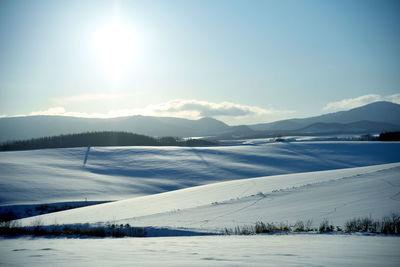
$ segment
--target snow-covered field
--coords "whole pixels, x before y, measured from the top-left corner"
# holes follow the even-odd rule
[[[147,195],[212,183],[273,175],[326,170],[374,165],[387,163],[400,162],[400,143],[362,142],[311,142],[271,143],[259,141],[251,141],[247,144],[241,145],[206,147],[97,147],[91,148],[86,166],[83,167],[86,148],[58,149],[6,152],[0,152],[0,205],[48,203],[56,202],[120,200],[137,196]]]
[[[392,212],[400,212],[400,162],[380,165],[325,171],[283,175],[237,180],[206,185],[129,199],[27,218],[19,221],[22,225],[33,225],[39,222],[43,225],[105,222],[112,223],[126,223],[137,226],[153,226],[179,228],[187,228],[204,231],[219,231],[224,228],[239,225],[253,224],[258,221],[273,222],[279,222],[283,221],[294,224],[298,220],[312,220],[317,228],[322,219],[326,218],[336,225],[343,226],[345,221],[356,216],[370,216],[377,218],[388,215]]]
[[[22,219],[18,221],[21,225],[85,223],[113,223],[207,232],[219,232],[226,227],[253,225],[258,221],[293,224],[298,220],[312,220],[314,227],[318,227],[321,220],[326,218],[334,225],[342,226],[346,220],[356,217],[367,216],[378,219],[393,212],[400,213],[400,143],[364,142],[314,142],[284,143],[250,142],[246,144],[195,148],[171,147],[126,147],[112,148],[96,147],[91,149],[87,164],[83,166],[86,148],[0,152],[0,205],[47,203],[62,201],[104,200],[114,200],[118,201]],[[0,240],[0,262],[9,265],[93,265],[177,265],[315,265],[398,266],[400,262],[398,250],[400,238],[385,236],[300,234],[289,235],[178,237],[103,239],[30,239],[24,238]]]
[[[0,264],[7,266],[399,266],[400,262],[399,248],[400,244],[400,238],[387,236],[330,235],[308,235],[303,234],[299,235],[236,236],[171,237],[157,238],[89,239],[69,239],[25,238],[0,240]]]

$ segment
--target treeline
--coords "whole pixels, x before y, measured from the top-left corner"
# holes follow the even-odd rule
[[[216,143],[207,140],[199,139],[188,139],[186,140],[175,137],[167,137],[155,138],[143,135],[125,132],[120,132],[105,131],[101,132],[92,132],[45,137],[19,141],[7,142],[0,145],[0,151],[21,150],[55,148],[69,148],[76,147],[99,146],[195,146],[216,145]]]
[[[378,139],[380,141],[400,141],[400,132],[387,132],[385,133],[381,133]]]
[[[100,225],[99,226],[87,224],[54,225],[48,226],[43,226],[39,224],[34,226],[21,227],[15,226],[19,223],[11,222],[0,223],[0,236],[6,236],[10,237],[14,236],[33,236],[74,237],[145,237],[147,233],[146,229],[141,227],[131,227],[129,224],[121,225],[114,224]]]

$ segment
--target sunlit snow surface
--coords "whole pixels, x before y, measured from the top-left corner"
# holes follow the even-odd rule
[[[356,216],[371,216],[376,219],[388,215],[392,212],[400,212],[400,162],[380,165],[315,172],[271,176],[230,181],[189,188],[185,189],[124,200],[23,219],[19,221],[22,225],[33,225],[39,221],[42,225],[81,223],[96,223],[100,222],[117,223],[127,223],[137,226],[153,226],[179,228],[187,228],[208,231],[219,231],[227,227],[233,227],[237,225],[252,224],[258,221],[294,223],[298,220],[312,220],[316,228],[324,217],[328,219],[334,224],[343,226],[345,221]]]
[[[93,147],[90,151],[87,164],[83,166],[86,148],[52,149],[26,151],[0,152],[0,205],[15,204],[47,203],[69,201],[118,200],[217,182],[281,174],[327,170],[400,162],[400,143],[362,142],[314,142],[268,143],[259,140],[242,145],[206,147]]]
[[[250,142],[245,145],[188,148],[172,147],[151,147],[91,148],[87,164],[83,166],[86,148],[38,150],[0,153],[0,204],[33,203],[45,203],[61,201],[106,200],[121,200],[113,202],[19,220],[20,225],[80,223],[128,223],[133,226],[147,226],[220,233],[223,228],[253,224],[257,221],[294,223],[298,220],[312,220],[315,228],[324,217],[335,225],[343,225],[346,220],[360,216],[369,216],[379,219],[391,212],[400,212],[400,143],[360,142],[313,142],[279,143]],[[331,234],[290,234],[286,235],[247,236],[193,236],[146,238],[96,239],[28,238],[0,239],[0,264],[7,266],[206,266],[210,265],[237,266],[400,266],[399,250],[400,238],[392,236]]]
[[[387,236],[327,235],[303,235],[237,236],[170,237],[158,238],[88,239],[33,239],[25,238],[0,240],[0,264],[7,266],[370,266],[400,266],[400,255],[398,250],[400,246],[400,238]]]

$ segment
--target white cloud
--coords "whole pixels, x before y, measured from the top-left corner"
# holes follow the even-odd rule
[[[192,119],[198,119],[202,117],[213,117],[232,125],[249,124],[267,122],[285,118],[297,112],[290,110],[278,110],[271,108],[267,109],[255,106],[249,106],[228,102],[222,102],[218,103],[195,100],[173,100],[168,102],[146,107],[142,114],[146,115],[178,117]]]
[[[229,102],[214,103],[205,101],[193,100],[175,100],[156,105],[152,105],[146,108],[155,114],[173,116],[183,114],[187,114],[196,117],[214,117],[223,116],[236,117],[252,115],[259,115],[271,113],[271,110],[264,109],[254,106],[247,106]]]
[[[95,113],[75,112],[67,111],[63,106],[52,107],[48,109],[39,111],[32,112],[28,115],[51,115],[68,116],[94,118],[108,118],[128,116],[138,115],[151,116],[164,116],[177,117],[191,119],[198,119],[202,117],[214,117],[237,124],[249,122],[264,122],[269,120],[287,116],[287,115],[295,113],[295,111],[270,109],[266,109],[255,106],[249,106],[228,102],[222,102],[218,103],[195,100],[174,100],[167,102],[158,104],[150,105],[144,108],[134,109],[117,109],[111,110],[105,113]],[[79,98],[71,98],[71,101],[79,101],[84,99],[86,100],[92,97],[85,97]]]
[[[395,94],[391,95],[387,97],[386,96],[386,100],[394,103],[400,104],[400,94]]]
[[[63,115],[67,112],[66,111],[64,107],[53,107],[46,110],[31,112],[29,115],[33,116],[38,115]]]
[[[400,94],[395,94],[387,96],[383,96],[376,94],[370,94],[366,95],[355,98],[344,99],[339,101],[329,103],[322,109],[325,111],[334,111],[347,110],[358,107],[375,102],[380,101],[387,101],[400,104]]]

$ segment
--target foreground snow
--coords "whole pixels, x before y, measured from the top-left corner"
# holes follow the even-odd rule
[[[400,162],[400,143],[364,142],[312,142],[270,143],[258,140],[247,144],[209,147],[91,147],[87,163],[83,166],[86,148],[56,149],[4,152],[0,152],[0,205],[23,204],[32,204],[89,200],[90,201],[119,200],[133,197],[153,194],[200,185],[232,180],[273,175],[337,169]]]
[[[24,238],[0,240],[0,263],[9,266],[203,266],[207,265],[220,266],[351,266],[400,266],[400,255],[398,251],[400,244],[400,238],[388,236],[329,235],[303,235],[235,236],[172,237],[162,238],[89,239],[34,239]]]
[[[400,198],[400,163],[387,164],[355,168],[273,176],[239,180],[212,184],[114,202],[70,210],[19,220],[22,226],[40,224],[45,225],[83,223],[128,223],[134,226],[153,226],[177,228],[187,228],[208,231],[219,231],[227,227],[233,227],[237,225],[252,224],[258,221],[294,223],[298,220],[313,220],[314,226],[318,226],[322,218],[327,218],[336,225],[343,225],[345,221],[357,216],[371,216],[377,220],[392,212],[400,212],[399,202]]]
[[[90,200],[125,199],[119,201],[18,220],[21,225],[44,225],[78,223],[128,223],[133,226],[166,227],[172,229],[218,232],[227,227],[253,224],[258,221],[294,223],[298,220],[312,220],[315,227],[325,217],[335,225],[342,225],[345,221],[354,217],[370,216],[377,220],[391,212],[400,213],[400,143],[358,142],[306,142],[300,143],[259,144],[197,148],[94,148],[85,167],[81,166],[86,149],[57,149],[0,153],[0,204],[7,204],[83,200],[86,196]],[[0,239],[0,265],[13,266],[141,266],[148,265],[177,266],[231,265],[288,266],[400,266],[399,250],[400,238],[391,236],[357,235],[288,234],[290,235],[176,237],[105,239],[20,238],[10,239]]]

